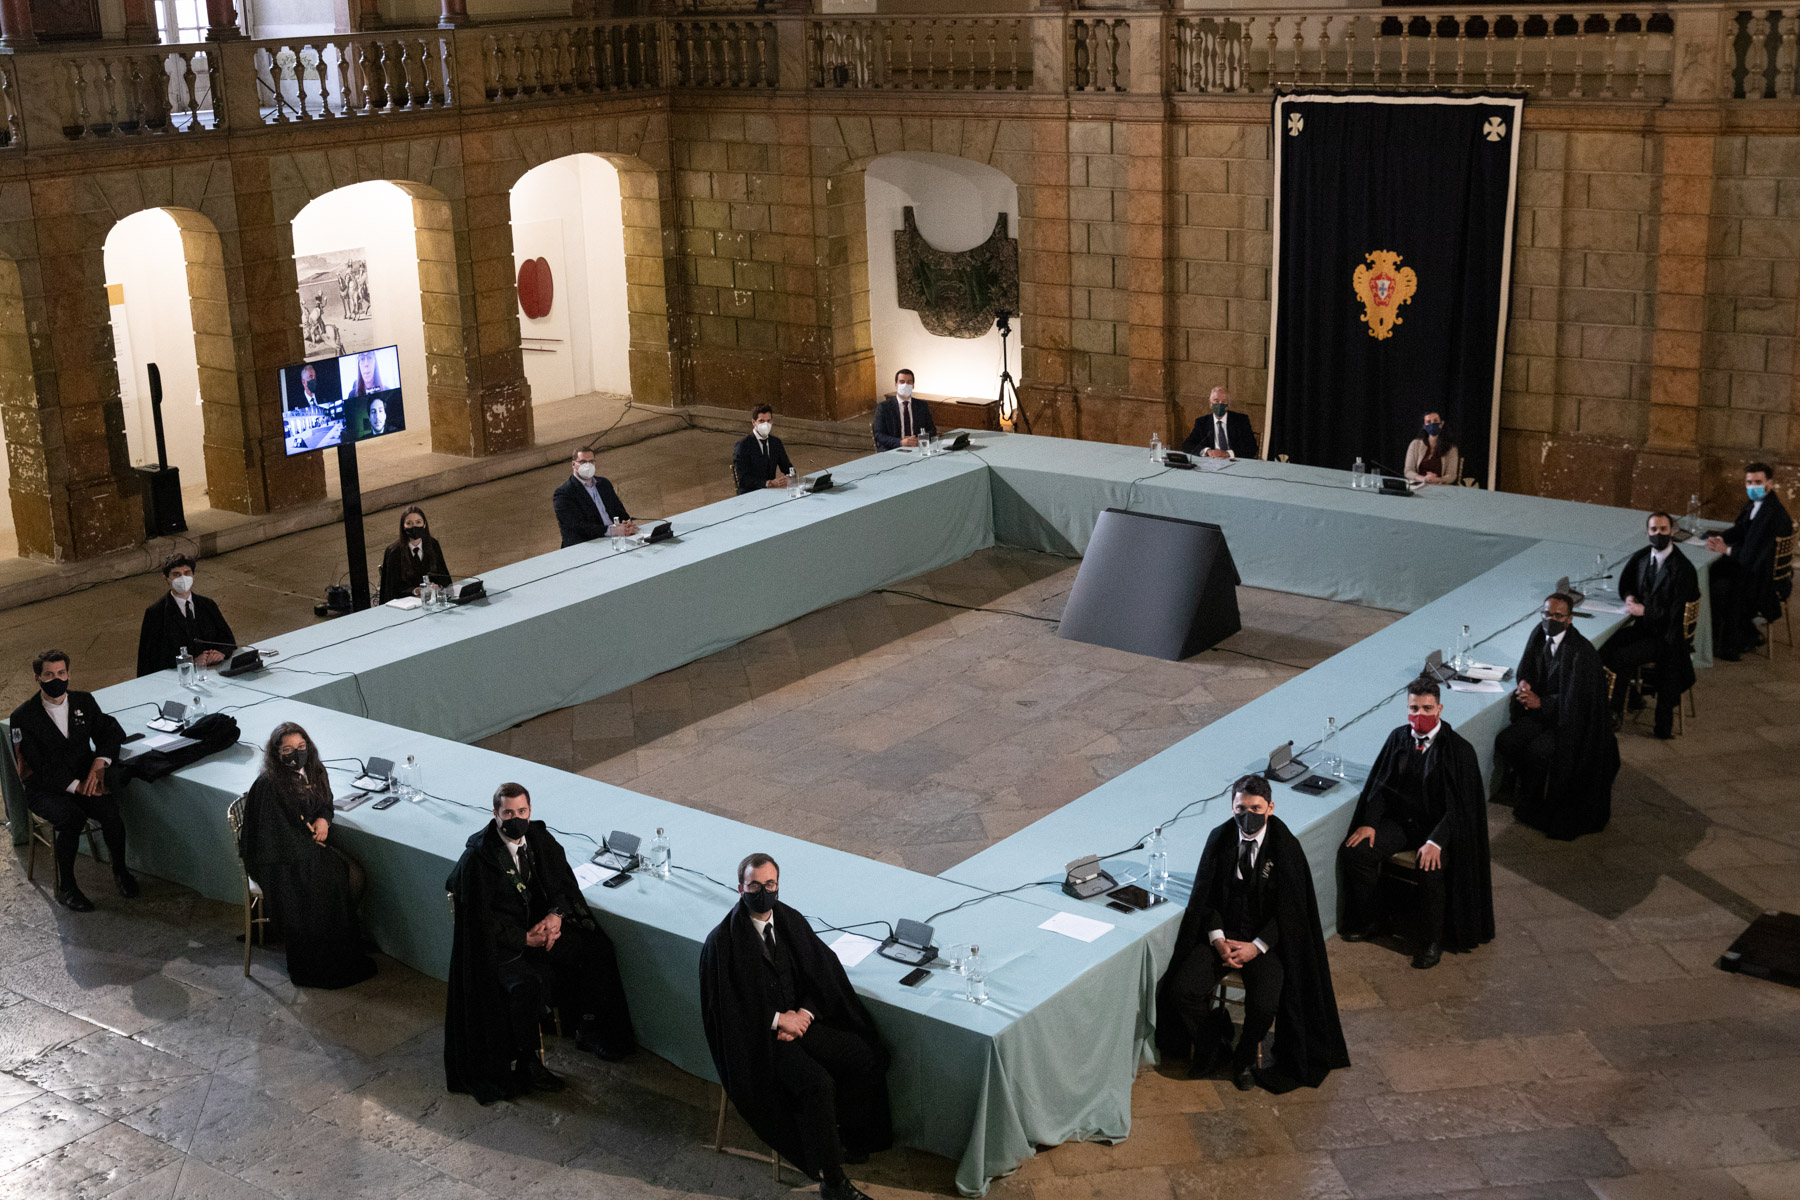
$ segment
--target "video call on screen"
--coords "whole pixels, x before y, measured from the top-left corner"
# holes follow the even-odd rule
[[[397,346],[388,347],[283,368],[281,375],[285,449],[289,456],[339,445],[346,440],[361,441],[405,429]]]

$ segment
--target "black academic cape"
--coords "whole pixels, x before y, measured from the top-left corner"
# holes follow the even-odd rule
[[[215,601],[196,593],[190,593],[194,616],[192,628],[182,620],[173,594],[166,592],[145,611],[140,632],[137,671],[139,677],[175,667],[179,649],[185,645],[194,657],[207,650],[218,651],[228,656],[236,649],[235,637]]]
[[[1695,679],[1690,647],[1684,635],[1685,605],[1701,598],[1697,570],[1678,547],[1671,547],[1663,567],[1657,569],[1650,546],[1644,546],[1628,559],[1619,576],[1618,596],[1632,596],[1646,608],[1643,615],[1624,628],[1642,627],[1651,633],[1658,645],[1658,672],[1669,672],[1663,679],[1677,692],[1684,692],[1693,686]]]
[[[806,1161],[798,1128],[777,1087],[773,1063],[774,1032],[770,1025],[778,1009],[771,972],[766,967],[753,921],[740,902],[708,935],[700,957],[700,995],[704,1031],[719,1078],[735,1107],[761,1139],[806,1174],[815,1176],[821,1165]],[[799,990],[815,1020],[858,1035],[880,1050],[882,1044],[873,1022],[838,960],[797,911],[778,901],[773,911],[776,941],[787,949],[802,981]],[[891,1146],[891,1132],[883,1112],[881,1144],[860,1148],[873,1153]]]
[[[1264,1085],[1275,1092],[1301,1085],[1317,1087],[1331,1070],[1350,1066],[1341,1027],[1310,868],[1300,843],[1280,819],[1270,816],[1256,873],[1274,888],[1279,935],[1270,950],[1280,959],[1284,975],[1274,1034],[1274,1068],[1263,1076]],[[1197,865],[1193,890],[1182,920],[1170,964],[1157,988],[1157,1027],[1177,1028],[1167,987],[1191,953],[1213,953],[1208,936],[1215,891],[1236,867],[1237,826],[1229,819],[1211,833]]]
[[[907,420],[903,423],[899,397],[890,393],[878,402],[872,425],[872,436],[877,449],[881,451],[891,450],[902,446],[903,430],[909,430],[913,437],[925,432],[935,437],[938,432],[928,404],[916,395],[910,398]]]
[[[414,556],[405,539],[397,539],[385,549],[380,571],[378,604],[413,594],[427,577],[441,586],[448,586],[452,581],[438,540],[427,533],[422,544],[422,561]]]
[[[466,840],[464,852],[445,883],[454,903],[454,929],[448,980],[444,1048],[447,1090],[469,1094],[484,1104],[523,1093],[529,1087],[517,1063],[506,999],[500,981],[499,966],[525,953],[528,913],[525,890],[496,826],[490,821]],[[551,908],[562,910],[563,920],[590,930],[599,929],[561,847],[542,821],[532,820],[525,838]]]
[[[1197,454],[1209,449],[1228,450],[1238,458],[1256,458],[1259,454],[1259,447],[1248,414],[1228,410],[1226,417],[1226,444],[1217,445],[1217,423],[1210,412],[1196,419],[1193,428],[1181,448],[1188,454]]]
[[[1427,838],[1442,848],[1446,903],[1443,948],[1453,951],[1468,951],[1493,939],[1495,928],[1492,900],[1486,793],[1474,747],[1443,721],[1423,758],[1423,792],[1427,818],[1433,826]],[[1387,814],[1397,786],[1396,777],[1405,766],[1405,756],[1417,756],[1411,726],[1403,725],[1391,731],[1377,757],[1348,829],[1374,825]]]
[[[1610,818],[1611,787],[1621,764],[1602,663],[1594,646],[1573,626],[1563,636],[1553,686],[1545,683],[1553,677],[1542,624],[1532,630],[1516,673],[1519,680],[1530,683],[1542,703],[1537,716],[1556,728],[1556,744],[1543,795],[1519,797],[1514,817],[1556,839],[1567,840],[1604,829]],[[1521,719],[1525,711],[1515,698],[1511,705],[1513,720]]]
[[[1770,492],[1765,497],[1753,520],[1750,514],[1756,503],[1747,501],[1732,526],[1718,535],[1731,549],[1730,560],[1739,570],[1746,573],[1753,606],[1749,611],[1771,621],[1780,616],[1780,603],[1787,598],[1788,588],[1775,584],[1772,573],[1776,538],[1791,534],[1794,529],[1791,517],[1777,496]]]
[[[788,475],[794,471],[782,441],[773,435],[764,440],[766,447],[759,445],[759,439],[752,433],[739,440],[733,449],[733,477],[737,495],[764,489],[777,474]]]
[[[96,757],[104,757],[118,763],[124,732],[116,719],[104,713],[91,693],[70,690],[63,701],[69,708],[69,732],[65,738],[45,709],[41,690],[17,707],[10,716],[10,723],[29,777],[25,782],[28,792],[66,793],[70,783],[85,780]]]
[[[561,546],[565,548],[605,536],[607,526],[582,483],[571,474],[553,494],[553,506],[561,535]],[[592,482],[613,524],[631,519],[609,480],[597,475]]]
[[[333,989],[350,986],[372,976],[377,968],[365,951],[347,864],[329,845],[315,841],[309,823],[321,818],[331,823],[333,812],[331,795],[318,793],[297,779],[284,784],[264,774],[253,783],[246,797],[239,849],[248,874],[262,888],[271,917],[284,942],[290,981],[297,986]]]

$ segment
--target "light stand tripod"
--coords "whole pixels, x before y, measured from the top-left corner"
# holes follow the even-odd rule
[[[997,397],[1002,419],[1011,419],[1015,429],[1028,433],[1032,432],[1029,419],[1022,406],[1013,377],[1010,372],[1007,341],[1011,331],[1010,322],[1011,312],[1007,310],[996,310],[996,326],[1000,334],[1002,349],[1002,366]]]

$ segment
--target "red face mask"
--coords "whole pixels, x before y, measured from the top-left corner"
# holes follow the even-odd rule
[[[1413,713],[1408,715],[1408,721],[1414,733],[1421,737],[1428,735],[1439,725],[1439,716],[1420,713]]]

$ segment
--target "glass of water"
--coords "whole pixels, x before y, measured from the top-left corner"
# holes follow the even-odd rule
[[[944,948],[941,952],[949,971],[954,974],[962,975],[970,947],[965,944],[953,944]]]

